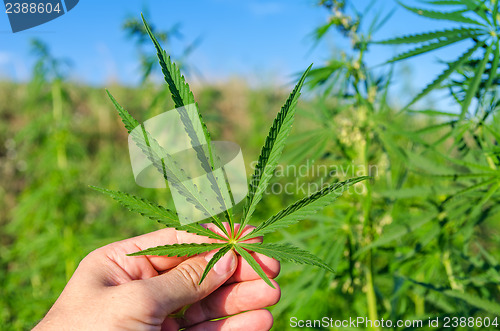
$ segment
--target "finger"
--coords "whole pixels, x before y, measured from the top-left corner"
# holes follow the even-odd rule
[[[237,262],[235,254],[230,250],[220,259],[210,271],[202,283],[199,284],[204,271],[212,254],[198,255],[183,262],[168,272],[158,276],[138,282],[132,282],[130,286],[138,286],[139,293],[146,291],[147,296],[151,298],[156,305],[161,308],[162,317],[166,318],[171,313],[184,306],[198,301],[204,298],[221,286],[235,271]]]
[[[273,323],[273,319],[272,315],[269,311],[262,309],[258,310],[250,311],[221,320],[204,322],[186,329],[186,331],[223,331],[236,330],[255,331],[270,330]]]
[[[194,325],[206,321],[240,313],[244,311],[254,310],[270,306],[275,304],[279,301],[281,294],[280,288],[276,282],[272,280],[275,289],[272,288],[261,279],[238,283],[222,287],[217,290],[204,299],[193,304],[185,313],[183,319],[179,320],[179,324],[183,327]]]
[[[108,274],[102,276],[102,281],[109,285],[116,285],[125,283],[132,280],[147,279],[158,275],[159,273],[172,268],[187,259],[187,257],[145,256],[136,256],[132,257],[126,256],[126,254],[157,246],[171,244],[194,243],[206,243],[221,242],[217,240],[183,231],[167,228],[117,242],[108,245],[98,249],[90,254],[87,260],[92,260],[91,265],[98,261],[106,264],[106,270],[112,270],[112,279],[108,278]],[[223,232],[213,224],[202,224],[206,228],[219,234]],[[250,239],[252,240],[247,242],[257,242],[262,241],[262,237]],[[254,227],[246,226],[245,234],[253,230]],[[229,224],[225,223],[226,228],[229,229]]]
[[[173,229],[164,229],[122,241],[122,243],[130,240],[132,245],[137,246],[132,252],[161,245],[189,243],[208,243],[225,242],[221,240],[212,239],[207,237]],[[145,262],[149,262],[158,273],[172,268],[188,258],[186,257],[144,256],[138,256],[134,258],[142,258]],[[214,223],[200,224],[215,233],[225,237],[224,233]],[[262,236],[243,241],[246,243],[253,243],[262,242]],[[256,227],[247,225],[242,233],[243,236],[250,232]],[[225,228],[230,231],[230,224],[224,221]],[[235,231],[239,230],[239,224],[235,224]],[[161,231],[165,231],[165,233],[156,233]],[[145,279],[146,277],[141,278],[135,278],[138,279]],[[121,256],[123,260],[123,254]]]
[[[237,268],[235,272],[228,281],[228,284],[239,282],[259,279],[261,278],[253,269],[248,263],[248,262],[238,255],[238,264]],[[273,278],[277,277],[280,271],[280,263],[274,259],[258,253],[252,252],[251,254],[258,263],[259,263],[263,270],[269,278]]]
[[[216,240],[183,231],[167,228],[113,243],[98,249],[88,257],[92,259],[96,256],[98,261],[107,261],[107,266],[112,268],[121,269],[116,271],[115,283],[120,284],[131,280],[146,279],[158,275],[158,272],[164,271],[172,268],[188,258],[184,257],[146,256],[138,256],[130,257],[125,254],[136,252],[148,248],[163,245],[171,244],[194,243],[207,243],[216,242]]]
[[[229,284],[237,282],[260,279],[260,277],[246,261],[238,254],[238,266],[234,274],[227,282]],[[255,253],[251,253],[252,255],[261,266],[268,277],[272,278],[276,278],[280,271],[280,263],[276,260],[261,254]],[[213,224],[204,224],[205,227],[219,234],[224,235],[222,231]],[[242,241],[245,243],[257,243],[263,241],[263,237],[261,236]],[[241,237],[243,237],[255,229],[254,226],[247,225],[243,231]],[[230,231],[229,225],[226,221],[224,224],[227,231]],[[239,229],[240,224],[235,224],[235,232]]]

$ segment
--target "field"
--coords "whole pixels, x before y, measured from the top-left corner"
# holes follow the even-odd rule
[[[448,317],[454,330],[492,329],[500,314],[500,209],[499,205],[500,127],[497,96],[499,51],[497,39],[480,41],[474,33],[462,31],[460,37],[473,39],[476,47],[459,62],[448,63],[448,75],[430,89],[445,87],[462,111],[457,113],[431,107],[419,110],[413,105],[402,107],[387,98],[387,92],[394,82],[390,65],[378,76],[363,65],[364,46],[353,47],[353,57],[333,58],[327,65],[314,67],[298,105],[297,118],[273,181],[263,199],[263,207],[256,211],[256,219],[265,220],[282,208],[328,184],[357,176],[369,175],[373,178],[352,188],[332,205],[279,233],[266,236],[266,242],[285,241],[313,252],[335,270],[335,274],[314,267],[284,263],[278,280],[283,292],[281,302],[272,308],[276,330],[288,329],[293,321],[318,320],[326,316],[338,320],[361,317],[422,324],[427,330],[429,319],[439,319],[441,328]],[[141,188],[135,184],[131,169],[127,143],[127,134],[104,89],[80,84],[35,68],[33,78],[29,83],[0,81],[0,324],[7,330],[28,329],[38,322],[54,302],[82,258],[96,248],[111,242],[158,229],[162,226],[130,213],[113,201],[90,189],[91,185],[133,193],[165,205],[172,206],[169,190]],[[242,146],[247,174],[251,175],[269,127],[288,94],[288,87],[251,88],[242,78],[216,85],[193,85],[192,89],[208,128],[216,139],[232,141]],[[140,122],[174,107],[166,85],[147,80],[137,87],[105,86]],[[388,327],[359,325],[355,328],[312,324],[309,329],[417,329],[418,324]],[[341,19],[336,25],[349,33],[348,37],[360,43],[361,33]],[[459,37],[442,35],[438,42]]]

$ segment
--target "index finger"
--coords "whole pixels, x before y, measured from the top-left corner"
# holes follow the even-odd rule
[[[151,247],[174,244],[197,243],[215,243],[224,241],[209,238],[205,236],[198,235],[184,231],[180,231],[172,228],[167,228],[156,231],[110,244],[99,249],[109,259],[116,263],[130,274],[136,275],[137,279],[149,278],[153,276],[149,271],[146,276],[140,270],[148,270],[145,267],[146,262],[159,273],[171,269],[187,259],[187,256],[179,257],[155,256],[153,255],[129,257],[125,255],[127,254],[143,250]],[[218,234],[222,234],[221,230],[217,228],[214,224],[209,223],[202,226]],[[262,237],[252,239],[248,242],[257,242],[262,241]],[[249,226],[243,233],[250,231],[254,228]],[[225,223],[226,228],[229,229],[229,225]]]
[[[112,243],[97,250],[93,253],[103,255],[108,259],[114,262],[130,275],[131,279],[142,279],[149,278],[155,275],[151,268],[155,270],[156,274],[170,269],[176,266],[188,257],[147,256],[140,256],[130,257],[126,255],[152,247],[172,244],[195,243],[213,243],[218,241],[216,240],[183,231],[179,231],[171,228],[166,228],[135,237]]]

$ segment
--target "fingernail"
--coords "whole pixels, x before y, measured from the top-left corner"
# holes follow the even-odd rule
[[[228,252],[216,263],[213,269],[215,273],[219,274],[220,275],[224,275],[232,271],[233,269],[235,258],[234,253],[230,252]],[[205,256],[205,258],[208,262],[213,257],[216,252],[211,252]]]
[[[206,261],[209,262],[212,258],[215,255],[216,251],[212,251],[208,253],[205,256]]]

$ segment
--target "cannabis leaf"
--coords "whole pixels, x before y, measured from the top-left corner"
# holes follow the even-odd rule
[[[311,64],[303,74],[282,108],[273,122],[260,154],[257,165],[249,185],[248,193],[244,208],[242,225],[239,232],[240,234],[244,227],[248,222],[258,203],[260,201],[277,165],[285,144],[286,139],[291,129],[293,123],[297,102],[300,95],[300,91],[307,75],[312,66]]]
[[[191,243],[188,244],[174,244],[154,247],[138,252],[127,254],[129,256],[150,255],[161,256],[178,257],[187,256],[187,257],[217,249],[222,248],[228,244],[222,243],[210,243],[212,244],[204,243],[201,244]]]
[[[314,193],[309,196],[294,203],[288,207],[282,210],[261,224],[255,229],[247,235],[242,238],[242,240],[266,234],[291,225],[310,216],[320,210],[334,202],[346,190],[352,185],[369,178],[368,176],[363,176],[330,185]]]
[[[139,213],[143,216],[156,221],[168,227],[174,228],[178,230],[182,230],[215,239],[225,240],[223,239],[225,238],[217,234],[196,224],[181,225],[177,217],[176,213],[159,205],[158,205],[143,198],[140,198],[130,194],[118,191],[114,191],[93,186],[89,186],[94,189],[109,196],[131,211]]]
[[[476,68],[471,74],[464,77],[466,81],[463,85],[465,89],[463,98],[455,99],[460,103],[461,111],[458,115],[458,120],[463,120],[470,110],[474,98],[478,99],[478,108],[483,98],[485,93],[480,93],[479,87],[484,86],[483,91],[488,91],[491,87],[494,79],[497,75],[497,71],[500,58],[500,51],[498,45],[499,37],[497,31],[497,21],[498,5],[497,1],[486,2],[477,0],[459,0],[455,1],[427,1],[426,3],[437,7],[442,6],[461,6],[461,8],[451,11],[431,10],[413,7],[400,3],[404,8],[420,16],[432,19],[451,21],[468,25],[461,27],[428,32],[412,35],[407,35],[374,42],[373,43],[389,45],[412,44],[417,44],[416,47],[395,56],[386,62],[392,63],[430,52],[463,41],[472,41],[474,45],[457,59],[448,63],[448,68],[438,75],[436,79],[425,87],[417,96],[412,99],[405,109],[412,105],[433,90],[439,88],[444,87],[442,83],[453,74],[460,72],[464,67]],[[471,57],[481,51],[478,64],[474,66],[476,60]],[[489,75],[485,79],[484,74]]]
[[[332,268],[322,262],[319,258],[312,254],[306,251],[289,244],[273,244],[259,243],[257,244],[241,244],[241,247],[245,248],[250,250],[273,258],[282,261],[288,261],[297,263],[302,264],[307,264],[317,266],[329,271],[334,272]]]
[[[235,248],[236,252],[242,256],[248,263],[253,269],[267,284],[273,288],[275,288],[274,286],[260,265],[253,257],[243,246],[244,245],[236,245]]]
[[[485,30],[474,28],[456,28],[454,29],[447,29],[440,31],[436,31],[424,33],[403,36],[389,39],[382,41],[377,41],[374,43],[381,44],[393,45],[400,44],[408,44],[425,42],[436,39],[447,38],[461,38],[465,39],[477,34],[481,34]]]
[[[192,141],[192,145],[195,149],[202,166],[212,184],[212,188],[220,199],[220,203],[223,210],[227,210],[232,203],[223,198],[228,195],[233,200],[231,191],[227,182],[223,176],[216,176],[212,170],[215,169],[215,161],[216,157],[212,150],[210,134],[199,111],[196,112],[204,137],[204,143],[201,143],[193,133],[199,131],[195,129],[191,130],[187,128],[190,124],[199,123],[188,116],[183,107],[194,104],[196,109],[199,107],[195,101],[194,96],[176,64],[172,62],[171,58],[162,48],[157,39],[152,32],[143,15],[141,15],[146,30],[156,48],[159,61],[165,80],[168,85],[176,108],[180,108],[181,118]],[[230,214],[225,214],[229,222],[232,230],[234,230],[234,225]]]
[[[211,259],[208,263],[204,271],[200,280],[199,284],[201,284],[206,277],[208,273],[221,258],[228,252],[232,249],[232,245],[231,244],[227,244],[224,246],[218,251],[216,253]]]
[[[141,130],[136,129],[139,125],[137,121],[122,107],[118,103],[108,91],[110,97],[132,138],[132,139],[152,163],[155,167],[171,185],[175,187],[179,193],[185,197],[188,202],[192,203],[194,207],[201,211],[205,216],[213,219],[214,224],[228,236],[229,235],[218,216],[210,214],[210,207],[205,204],[204,198],[187,176],[179,167],[170,154],[166,152],[163,148],[146,130],[143,124],[140,125]]]
[[[146,255],[189,256],[217,250],[208,263],[201,278],[200,284],[216,263],[229,251],[233,250],[243,258],[267,284],[274,288],[273,284],[260,265],[250,252],[260,253],[279,260],[317,266],[332,272],[332,268],[310,253],[290,245],[270,244],[250,244],[245,241],[288,226],[312,215],[319,210],[331,204],[351,186],[370,177],[359,177],[336,183],[323,188],[277,213],[248,234],[242,237],[242,233],[262,198],[263,194],[273,175],[292,125],[300,92],[312,64],[304,73],[274,120],[260,154],[257,166],[249,184],[249,188],[240,222],[239,230],[235,230],[235,222],[231,207],[235,204],[222,198],[218,200],[230,225],[228,232],[218,215],[209,214],[210,207],[203,200],[203,193],[198,191],[175,164],[174,160],[158,143],[151,134],[116,101],[108,91],[108,94],[131,137],[140,149],[170,184],[178,189],[181,193],[194,207],[207,212],[207,218],[222,231],[223,235],[217,234],[195,223],[185,225],[181,224],[176,213],[147,200],[123,192],[93,187],[97,191],[108,195],[130,210],[175,229],[186,231],[220,241],[216,243],[198,244],[177,244],[152,247],[128,255],[133,256]],[[160,45],[143,17],[145,27],[155,46],[161,67],[176,107],[180,108],[179,113],[186,132],[197,154],[197,158],[206,173],[212,173],[220,168],[223,175],[209,177],[212,190],[221,197],[226,193],[230,194],[230,189],[223,167],[211,148],[210,134],[200,115],[195,118],[183,108],[188,105],[197,105],[187,83],[177,67]],[[202,131],[202,136],[197,134]]]
[[[406,108],[410,106],[423,97],[430,93],[434,89],[439,87],[441,83],[442,83],[453,73],[462,65],[466,62],[475,51],[483,45],[483,43],[477,43],[459,57],[456,61],[448,64],[448,68],[441,73],[434,81],[429,84],[416,96],[410,101]]]
[[[412,7],[402,4],[400,1],[399,4],[408,10],[420,16],[438,20],[445,20],[462,23],[472,24],[479,25],[484,25],[476,20],[470,18],[463,15],[465,13],[469,10],[460,10],[444,12],[440,11],[435,11]]]

